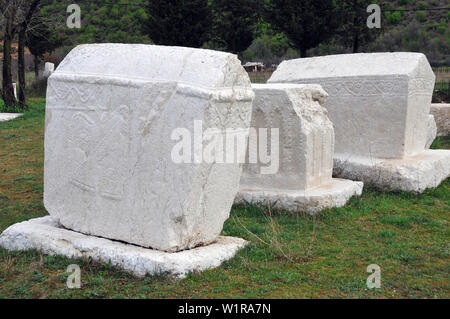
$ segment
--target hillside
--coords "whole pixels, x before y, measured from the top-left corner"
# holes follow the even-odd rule
[[[448,7],[448,0],[431,0],[427,1],[411,0],[398,0],[392,1],[378,0],[384,10],[382,24],[383,28],[374,42],[365,45],[360,49],[365,52],[380,51],[413,51],[425,53],[433,66],[450,65],[450,26],[450,12],[446,10],[432,11],[433,8]],[[82,20],[82,29],[68,29],[65,25],[65,20],[67,16],[66,7],[74,1],[68,0],[43,0],[45,4],[43,13],[58,20],[58,31],[67,37],[61,54],[65,53],[78,43],[106,42],[150,43],[151,39],[143,32],[142,26],[147,17],[144,7],[147,0],[80,0],[76,2],[81,6]],[[267,64],[278,63],[281,59],[296,57],[298,52],[289,48],[289,44],[283,35],[276,34],[270,30],[270,26],[260,25],[257,37],[250,48],[242,54],[243,60],[261,60]],[[350,48],[345,48],[332,41],[310,51],[310,55],[340,53],[349,52]],[[386,10],[403,10],[421,9],[419,11],[388,11]]]
[[[425,53],[430,61],[435,66],[450,65],[450,11],[446,10],[441,10],[435,11],[431,9],[450,7],[448,0],[430,0],[426,1],[410,0],[399,0],[397,1],[386,1],[383,8],[390,9],[404,9],[406,10],[419,9],[419,11],[408,11],[386,12],[385,17],[386,26],[384,35],[379,38],[374,45],[369,45],[368,48],[377,51],[412,51]]]
[[[81,8],[82,27],[79,29],[70,29],[66,27],[65,22],[68,15],[66,12],[67,6],[74,3],[72,0],[43,0],[44,5],[42,11],[43,15],[56,19],[57,23],[57,30],[62,34],[66,36],[65,46],[69,48],[82,43],[105,42],[118,42],[137,43],[150,42],[147,36],[143,35],[142,28],[142,24],[147,18],[144,8],[144,3],[148,0],[98,0],[94,1],[86,0],[81,0],[75,1]]]
[[[376,35],[375,40],[365,44],[360,48],[361,52],[411,51],[425,53],[433,66],[450,66],[450,10],[430,10],[432,9],[450,7],[448,0],[432,0],[428,1],[408,0],[397,0],[393,1],[379,0],[378,2],[382,7],[383,12],[382,21],[382,29],[374,31]],[[300,57],[297,51],[290,49],[287,39],[281,34],[275,34],[266,26],[261,27],[259,36],[243,54],[243,60],[262,61],[267,65],[277,64],[282,60]],[[344,47],[339,42],[339,38],[336,36],[327,43],[323,43],[308,52],[309,56],[346,53],[352,52],[351,48]],[[368,0],[367,3],[373,3],[378,1]]]

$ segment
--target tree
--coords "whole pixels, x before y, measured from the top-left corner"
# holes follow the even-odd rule
[[[194,47],[200,47],[207,41],[210,34],[212,20],[211,9],[207,0],[193,0],[189,1],[179,0],[149,0],[147,6],[147,13],[148,19],[146,23],[145,30],[148,34],[154,43],[164,45],[172,45]]]
[[[25,47],[26,33],[31,23],[31,21],[37,10],[40,2],[40,0],[33,0],[29,3],[23,3],[24,18],[22,20],[19,27],[18,48],[18,71],[19,93],[19,104],[21,108],[25,108],[26,106],[25,89],[26,85],[25,72]]]
[[[47,52],[51,52],[58,47],[62,45],[63,39],[51,30],[51,27],[45,20],[39,19],[33,27],[33,28],[28,30],[26,34],[26,45],[30,51],[34,58],[34,70],[36,80],[39,76],[39,62],[43,55]]]
[[[2,16],[3,28],[3,33],[4,37],[3,42],[3,46],[2,85],[2,92],[1,90],[2,97],[6,106],[9,107],[16,105],[17,101],[14,95],[14,91],[12,82],[11,61],[11,48],[13,39],[17,32],[18,27],[17,18],[19,10],[20,0],[2,0],[0,3],[0,12]]]
[[[321,43],[329,39],[335,34],[338,23],[338,16],[336,13],[336,6],[333,0],[304,0],[300,1],[294,0],[271,0],[267,2],[264,12],[267,20],[277,30],[284,33],[290,41],[291,45],[299,50],[301,57],[306,57],[307,50],[315,47]]]
[[[371,41],[374,40],[377,34],[377,29],[370,29],[367,25],[367,18],[369,14],[366,12],[367,8],[374,0],[339,0],[338,2],[340,25],[337,33],[339,41],[340,42],[347,47],[352,47],[353,53],[357,53],[362,45]]]
[[[38,7],[40,0],[0,0],[0,12],[2,17],[2,21],[4,33],[3,46],[3,61],[2,72],[3,76],[2,83],[2,97],[6,106],[8,107],[15,106],[17,103],[14,93],[12,82],[11,61],[11,48],[12,42],[19,31],[18,63],[19,65],[19,87],[20,105],[23,109],[25,105],[25,78],[24,61],[25,33]]]
[[[259,21],[261,0],[213,0],[212,5],[214,21],[213,24],[213,33],[217,38],[213,40],[219,43],[219,46],[230,52],[239,53],[247,49],[253,41],[255,32],[255,26]]]

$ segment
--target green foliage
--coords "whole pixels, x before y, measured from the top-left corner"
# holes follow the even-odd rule
[[[427,12],[425,11],[417,11],[416,14],[416,19],[420,22],[425,22],[427,19]]]
[[[440,23],[437,27],[436,30],[439,34],[444,35],[447,31],[449,28],[449,27],[444,19],[442,19]]]
[[[47,52],[51,52],[61,45],[65,39],[60,35],[55,32],[50,25],[48,25],[43,19],[41,20],[34,21],[35,25],[27,32],[26,37],[26,45],[32,54],[39,57]]]
[[[259,0],[214,0],[212,3],[212,10],[214,18],[213,27],[213,38],[214,46],[229,52],[239,53],[248,48],[254,39],[256,26],[260,23]]]
[[[66,7],[74,2],[70,0],[42,0],[44,4],[42,14],[56,20],[56,25],[53,31],[64,38],[62,52],[67,52],[76,45],[81,43],[102,42],[148,43],[155,42],[162,43],[172,30],[181,30],[179,37],[198,38],[192,45],[234,52],[246,51],[239,54],[246,59],[258,59],[277,64],[282,57],[297,56],[297,48],[304,56],[309,49],[309,54],[332,54],[356,51],[418,51],[426,54],[431,63],[438,65],[450,64],[450,32],[448,26],[450,19],[450,12],[444,10],[436,11],[394,11],[398,9],[408,9],[444,7],[448,4],[445,0],[422,1],[410,0],[307,0],[303,1],[289,0],[247,0],[243,1],[203,0],[209,4],[208,11],[213,11],[212,22],[208,17],[200,25],[210,25],[206,32],[196,30],[189,22],[193,17],[187,9],[182,18],[172,19],[172,25],[155,24],[162,39],[153,38],[145,27],[151,18],[147,7],[150,2],[162,8],[170,8],[172,1],[150,0],[76,0],[81,7],[82,29],[68,29],[65,23],[67,16]],[[366,25],[367,13],[365,9],[369,3],[379,3],[383,11],[382,29],[368,29]],[[178,13],[190,6],[195,6],[197,1],[181,1],[184,5],[176,9]],[[415,36],[410,36],[409,26],[416,21],[420,24]],[[259,11],[263,12],[262,18],[258,17]]]
[[[300,2],[293,0],[272,0],[266,2],[265,15],[266,19],[276,30],[285,34],[293,47],[299,49],[302,56],[306,56],[306,51],[329,39],[335,34],[339,19],[333,9],[338,9],[334,0],[304,0]]]
[[[316,10],[314,23],[308,23],[309,13],[309,1],[305,1],[298,5],[298,1],[257,0],[235,1],[209,0],[209,8],[214,14],[210,29],[205,34],[205,40],[210,39],[203,47],[239,53],[241,59],[245,61],[252,60],[264,62],[269,67],[283,60],[299,57],[299,45],[295,45],[295,36],[286,32],[278,25],[268,23],[268,11],[264,10],[263,19],[257,15],[263,1],[268,9],[277,2],[288,7],[287,11],[279,15],[281,26],[289,24],[290,19],[285,18],[294,15],[298,18],[298,12],[303,12],[300,16],[304,24],[295,22],[295,28],[286,27],[298,34],[307,31],[298,43],[309,48],[308,55],[318,55],[344,53],[355,51],[371,52],[376,51],[416,51],[425,53],[432,65],[450,65],[450,31],[448,25],[450,18],[450,12],[440,11],[430,11],[425,18],[415,18],[417,12],[411,11],[400,12],[395,9],[424,8],[424,4],[412,0],[376,1],[386,10],[392,8],[392,12],[384,12],[385,16],[382,22],[383,29],[367,29],[365,21],[367,17],[365,6],[375,1],[356,0],[352,1],[333,0],[331,5],[336,7],[333,18],[328,17],[330,1],[315,1],[314,6],[323,8]],[[31,51],[40,54],[52,50],[58,46],[65,46],[56,54],[65,54],[76,45],[81,43],[106,42],[151,43],[151,39],[142,26],[146,25],[149,17],[146,7],[149,0],[101,0],[95,1],[79,0],[82,10],[82,29],[68,29],[65,24],[67,5],[74,2],[69,0],[42,0],[44,4],[41,14],[57,19],[56,28],[52,23],[51,38],[47,34],[41,39],[35,39],[38,48],[34,48],[33,43],[29,44]],[[429,6],[446,6],[443,0],[428,2]],[[335,24],[336,28],[320,29],[322,24]],[[41,86],[35,85],[34,92],[41,92]],[[189,19],[177,19],[174,26]],[[162,28],[164,37],[168,34],[168,28]],[[51,43],[58,39],[63,40],[62,44]],[[200,46],[204,40],[199,40],[194,46]],[[307,48],[300,51],[305,55]],[[335,18],[339,20],[338,24],[334,23]],[[320,37],[315,35],[316,30]]]
[[[391,13],[390,12],[386,12],[386,16],[385,14],[386,19],[389,24],[393,24],[394,25],[399,24],[402,19],[402,15],[400,11],[396,11]]]
[[[212,20],[211,11],[207,0],[193,0],[189,1],[179,0],[148,0],[147,9],[148,20],[146,24],[146,31],[155,44],[184,46],[193,47],[200,47],[209,39]]]
[[[405,9],[409,10],[413,9],[424,8],[424,4],[419,4],[419,1],[393,1],[381,0],[382,7],[384,10],[384,18],[382,21],[382,31],[372,43],[368,42],[364,48],[364,52],[408,51],[424,53],[433,66],[450,65],[450,57],[447,55],[450,50],[450,31],[448,25],[448,12],[444,10],[430,11],[421,10],[417,11],[402,11],[400,17],[400,11],[394,11],[397,9]],[[433,2],[425,1],[430,9],[431,6],[438,7],[446,7],[448,3],[444,0],[437,0]],[[394,10],[389,12],[385,10]]]
[[[5,105],[4,101],[0,99],[0,113],[22,113],[23,111],[22,107],[17,104],[8,106],[6,105]]]
[[[289,41],[283,33],[276,33],[269,25],[265,25],[259,32],[259,36],[253,42],[249,48],[242,53],[242,59],[246,61],[262,61],[266,66],[270,66],[273,64],[279,64],[283,59],[297,58],[299,57],[298,53],[290,47]]]
[[[430,147],[430,149],[440,149],[441,147],[441,138],[439,137],[437,137],[433,142]]]
[[[427,2],[423,1],[420,1],[418,5],[418,8],[421,10],[426,9],[428,6]]]
[[[66,25],[66,19],[68,15],[66,11],[67,6],[75,2],[70,0],[42,0],[43,6],[42,12],[47,16],[55,20],[55,32],[62,36],[66,36],[63,44],[66,52],[78,44],[98,42],[108,42],[149,43],[150,41],[142,27],[147,19],[145,8],[147,0],[98,0],[94,1],[86,0],[77,0],[76,2],[81,8],[81,21],[82,27],[79,29],[69,29]]]
[[[350,1],[346,0],[336,0],[339,22],[337,30],[337,36],[333,39],[346,47],[351,47],[354,53],[358,52],[361,46],[373,40],[379,32],[377,29],[371,29],[367,27],[367,18],[368,16],[366,10],[369,4],[373,3],[372,1],[364,0],[354,0]]]

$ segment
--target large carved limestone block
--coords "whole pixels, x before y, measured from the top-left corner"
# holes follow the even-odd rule
[[[248,76],[236,56],[227,53],[198,49],[143,45],[96,44],[80,46],[72,50],[48,80],[46,115],[44,204],[50,215],[66,228],[90,235],[98,236],[165,251],[178,251],[208,244],[216,240],[229,213],[239,185],[241,166],[236,163],[222,164],[191,161],[181,163],[174,161],[172,153],[181,136],[173,133],[180,129],[193,133],[195,121],[201,121],[203,129],[217,128],[220,135],[227,128],[240,129],[248,133],[253,95]],[[198,151],[192,145],[192,155]]]
[[[344,180],[332,179],[334,142],[334,132],[332,123],[327,116],[327,112],[321,105],[326,100],[327,94],[319,85],[273,84],[254,84],[255,99],[253,105],[252,118],[247,158],[241,180],[240,190],[236,202],[255,202],[268,203],[285,210],[313,213],[325,208],[344,205],[351,196],[361,194],[362,188],[362,183]],[[269,162],[264,157],[271,157]]]
[[[349,54],[283,61],[268,82],[272,83],[316,83],[322,85],[329,96],[325,104],[329,116],[335,127],[336,141],[336,153],[383,158],[401,158],[406,155],[423,151],[427,135],[428,117],[434,85],[435,76],[425,56],[419,53],[376,53],[372,54]]]
[[[324,105],[328,111],[328,116],[334,125],[336,139],[334,161],[334,172],[337,176],[361,180],[382,188],[421,191],[428,187],[435,187],[450,174],[450,167],[446,167],[450,159],[446,152],[428,153],[424,160],[430,164],[422,165],[420,172],[412,174],[399,173],[396,167],[401,167],[400,171],[414,172],[415,168],[409,166],[417,161],[407,161],[411,157],[417,159],[419,155],[424,153],[431,137],[429,128],[430,122],[429,116],[435,76],[425,56],[419,53],[374,53],[372,54],[350,54],[291,60],[282,62],[268,82],[273,83],[310,83],[322,85],[329,96]],[[432,175],[431,179],[425,176]]]

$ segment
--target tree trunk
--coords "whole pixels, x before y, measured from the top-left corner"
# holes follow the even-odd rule
[[[359,27],[360,23],[363,23],[363,21],[359,21],[360,19],[359,14],[359,10],[357,13],[356,11],[352,14],[354,14],[353,21],[353,27],[352,25],[353,33],[353,53],[357,53],[359,49]],[[353,9],[356,10],[357,10],[358,6],[358,4],[356,0],[353,0]]]
[[[39,77],[39,57],[36,55],[34,55],[34,69],[35,77],[35,81],[37,81]]]
[[[306,58],[307,56],[307,50],[305,49],[300,49],[300,57],[302,58]]]
[[[18,84],[19,89],[18,92],[19,100],[19,104],[22,109],[27,109],[26,103],[25,90],[26,86],[25,69],[25,40],[26,26],[22,25],[19,32],[18,55]]]
[[[16,105],[17,102],[15,98],[14,93],[12,81],[11,62],[11,50],[12,38],[9,31],[7,25],[7,30],[4,34],[3,49],[3,60],[2,73],[3,77],[2,84],[2,97],[6,106],[8,107]]]
[[[22,109],[27,108],[26,103],[25,90],[26,86],[25,69],[25,39],[28,26],[41,0],[33,0],[29,7],[24,20],[20,25],[19,34],[18,66],[19,88],[19,103]]]
[[[355,32],[353,40],[353,53],[358,53],[359,49],[359,36],[357,32]]]

